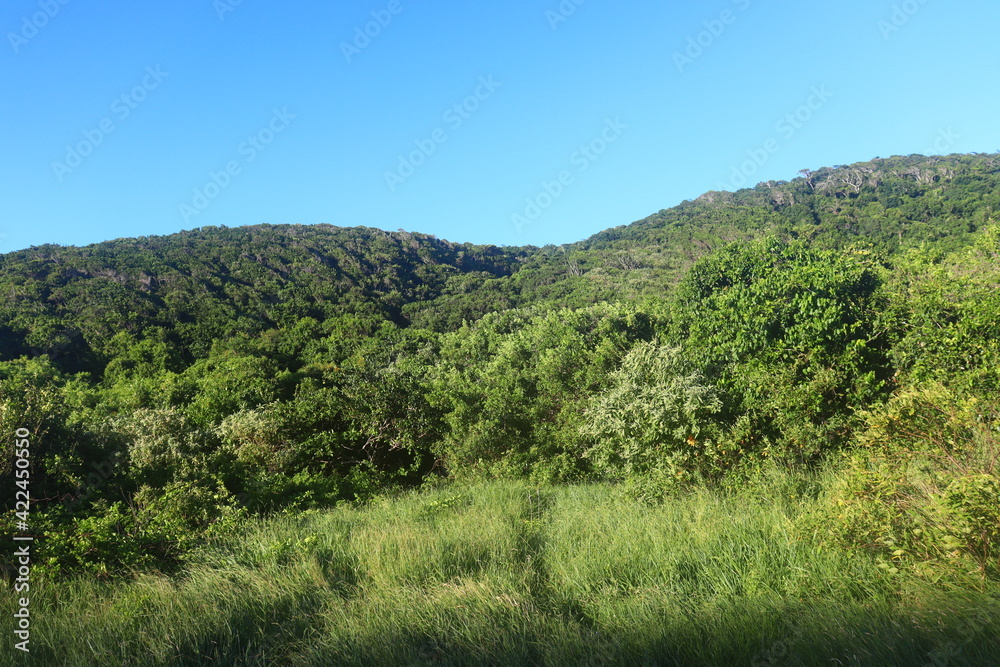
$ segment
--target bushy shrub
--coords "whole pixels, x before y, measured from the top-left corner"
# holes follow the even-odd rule
[[[608,385],[608,375],[636,341],[652,338],[652,318],[630,306],[604,304],[583,309],[543,309],[495,313],[444,338],[439,363],[430,382],[430,404],[443,412],[444,434],[434,451],[452,475],[530,478],[536,482],[577,479],[589,472],[579,431],[584,402]]]
[[[70,571],[83,572],[95,577],[108,577],[131,569],[153,564],[166,554],[148,541],[140,529],[136,515],[123,501],[109,503],[102,499],[87,506],[85,511],[69,514],[61,506],[52,506],[46,510],[33,513],[33,528],[46,536],[38,545],[39,560],[37,564],[40,574],[51,576]]]
[[[678,482],[713,471],[725,458],[725,451],[713,440],[714,430],[709,418],[720,409],[721,403],[701,374],[685,361],[679,348],[644,342],[635,346],[611,375],[609,388],[594,398],[586,413],[586,418],[580,429],[583,436],[593,443],[585,453],[598,473],[610,477],[620,477],[641,487],[644,495],[656,495],[656,488],[668,489]]]
[[[148,566],[165,566],[177,561],[187,550],[207,537],[225,535],[236,529],[248,514],[226,488],[215,479],[174,481],[161,490],[145,486],[137,492],[131,502],[108,502],[102,498],[72,512],[59,504],[33,514],[33,527],[46,537],[39,542],[40,570],[49,575],[73,571],[100,577],[110,577]]]
[[[255,409],[241,411],[228,416],[216,427],[215,431],[225,445],[231,448],[236,459],[242,465],[274,472],[284,470],[293,455],[292,444],[288,440],[285,427],[275,406],[263,406]]]
[[[197,480],[178,480],[170,483],[162,489],[144,487],[135,494],[134,503],[138,532],[146,541],[155,543],[165,555],[173,556],[184,552],[203,538],[224,533],[233,528],[247,515],[246,509],[240,507],[235,496],[218,479],[204,478]]]
[[[822,506],[801,527],[840,547],[869,549],[892,572],[905,566],[932,579],[940,578],[944,571],[974,571],[985,577],[1000,577],[1000,419],[995,409],[974,397],[962,397],[939,383],[903,389],[884,406],[867,413],[868,430],[859,438],[862,448],[852,454],[829,485]]]
[[[888,342],[875,323],[882,299],[877,259],[864,249],[840,254],[815,250],[802,243],[788,243],[772,237],[748,243],[730,245],[697,262],[679,286],[669,338],[716,389],[722,404],[716,420],[727,430],[730,445],[739,449],[742,458],[767,455],[802,463],[816,462],[824,453],[850,441],[854,411],[883,400],[891,372],[885,354]]]
[[[993,224],[983,229],[972,246],[947,255],[914,252],[898,259],[889,285],[890,303],[883,317],[884,327],[894,332],[892,358],[900,382],[941,382],[963,390],[983,393],[1000,391],[1000,290],[996,289],[1000,281],[1000,225]]]
[[[197,425],[207,428],[222,421],[226,416],[245,409],[249,409],[272,402],[280,397],[283,375],[274,361],[266,357],[248,356],[238,356],[223,349],[211,358],[197,362],[185,371],[186,375],[195,381],[198,389],[192,400],[185,408],[186,415]]]
[[[137,486],[146,485],[161,489],[172,480],[198,475],[211,470],[217,470],[223,454],[207,432],[197,428],[176,408],[160,409],[142,409],[115,419],[114,426],[128,443],[129,471]]]

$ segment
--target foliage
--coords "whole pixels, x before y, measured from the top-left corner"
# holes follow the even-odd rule
[[[956,570],[977,572],[982,577],[1000,576],[1000,417],[994,407],[971,396],[964,397],[937,383],[904,389],[884,406],[867,413],[868,430],[860,437],[865,448],[853,454],[828,490],[827,502],[809,524],[839,547],[867,549],[877,555],[891,572],[907,567],[935,581]]]
[[[808,474],[774,471],[770,482],[724,493],[702,490],[652,506],[624,497],[619,488],[605,484],[538,488],[521,482],[491,483],[406,494],[361,506],[257,519],[186,554],[181,573],[146,572],[128,581],[106,582],[90,572],[56,581],[41,576],[31,580],[31,619],[45,629],[31,634],[32,659],[51,666],[219,664],[368,665],[630,665],[653,664],[718,665],[828,664],[833,660],[855,665],[922,664],[994,665],[1000,648],[1000,593],[995,582],[960,591],[940,591],[904,574],[888,576],[860,552],[820,548],[814,540],[793,538],[790,527],[813,506],[812,496],[796,494],[777,503],[774,493],[798,486]],[[0,652],[0,666],[19,664],[13,651]],[[17,595],[8,588],[5,603]]]
[[[875,317],[881,300],[877,267],[869,254],[863,251],[847,254],[813,250],[800,242],[788,243],[769,237],[751,243],[726,247],[696,264],[681,283],[668,339],[680,345],[684,356],[700,370],[717,391],[721,401],[719,421],[727,427],[729,443],[738,445],[742,455],[756,454],[789,457],[800,462],[815,461],[823,450],[846,443],[851,433],[853,412],[884,398],[887,378],[891,373],[885,354],[885,336],[876,330]]]
[[[432,404],[443,411],[447,430],[437,452],[450,472],[459,476],[472,473],[506,476],[526,476],[535,479],[571,479],[587,471],[578,429],[582,418],[579,405],[607,383],[607,374],[635,341],[650,338],[653,324],[649,316],[628,307],[597,306],[579,310],[508,311],[491,315],[444,338],[439,363],[430,384]]]
[[[935,573],[959,563],[989,578],[996,559],[995,417],[985,409],[1000,390],[1000,228],[993,222],[1000,199],[1000,158],[994,155],[896,157],[825,169],[731,193],[712,192],[634,223],[564,246],[505,248],[454,243],[403,231],[292,225],[200,229],[165,237],[122,239],[80,248],[42,246],[0,256],[0,432],[30,431],[32,495],[54,569],[108,574],[174,562],[206,538],[248,515],[308,510],[367,499],[428,480],[498,478],[547,482],[615,480],[647,500],[665,501],[670,492],[698,481],[730,489],[774,460],[791,470],[840,463],[812,525],[840,548],[857,548],[899,570],[901,563]],[[10,457],[0,464],[0,480],[14,482]]]
[[[714,429],[710,419],[721,407],[721,403],[699,372],[691,368],[682,356],[680,348],[659,345],[651,341],[637,344],[623,359],[619,368],[610,374],[608,389],[597,396],[588,410],[580,431],[595,443],[586,453],[598,471],[607,475],[634,479],[649,476],[669,482],[694,474],[709,472],[717,456],[725,454],[712,439]]]
[[[892,348],[893,361],[901,382],[940,381],[974,391],[985,392],[1000,390],[1000,294],[996,288],[1000,277],[1000,225],[993,224],[985,228],[970,247],[951,253],[913,253],[899,260],[890,287],[890,308],[885,316],[886,326],[900,332]]]

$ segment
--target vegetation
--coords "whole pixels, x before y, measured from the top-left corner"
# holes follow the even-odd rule
[[[956,592],[888,575],[873,563],[846,550],[824,549],[797,535],[800,522],[822,503],[813,497],[819,479],[773,471],[737,493],[699,492],[650,507],[605,484],[539,488],[514,481],[452,487],[346,508],[276,517],[228,540],[213,541],[187,556],[183,578],[148,572],[122,584],[75,578],[65,582],[39,584],[36,634],[45,639],[34,657],[49,665],[118,664],[175,665],[232,664],[264,665],[545,664],[559,665],[828,664],[993,664],[1000,648],[1000,599],[975,580]]]
[[[714,193],[570,246],[517,248],[459,245],[415,233],[314,226],[207,228],[166,237],[116,240],[84,248],[45,246],[0,256],[0,433],[28,429],[31,441],[31,526],[37,534],[32,564],[38,646],[48,664],[420,664],[778,664],[829,664],[996,664],[1000,586],[1000,224],[1000,156],[897,157],[803,173],[801,178],[732,193]],[[4,458],[0,478],[14,488],[13,457]]]

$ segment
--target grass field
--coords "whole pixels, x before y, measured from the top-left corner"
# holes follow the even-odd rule
[[[144,573],[129,581],[32,582],[32,665],[424,665],[1000,665],[1000,593],[995,586],[932,587],[902,575],[887,575],[863,554],[822,548],[794,531],[796,519],[815,502],[816,481],[777,473],[760,482],[729,493],[702,491],[655,506],[639,504],[608,484],[538,488],[514,482],[442,487],[354,507],[275,518],[250,526],[240,538],[204,546],[174,575]],[[5,649],[2,664],[27,664],[23,657]]]

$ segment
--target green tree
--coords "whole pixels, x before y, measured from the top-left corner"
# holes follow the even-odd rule
[[[799,461],[814,460],[822,450],[845,443],[851,434],[854,410],[884,399],[892,371],[887,357],[888,337],[876,324],[885,299],[881,291],[879,264],[867,250],[842,253],[812,250],[800,242],[786,243],[774,237],[724,248],[696,264],[680,285],[670,338],[717,389],[723,405],[718,418],[729,430],[729,439],[745,451],[795,457]]]

